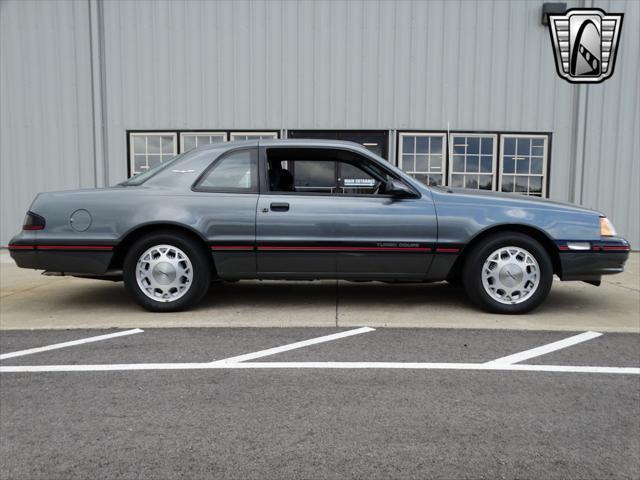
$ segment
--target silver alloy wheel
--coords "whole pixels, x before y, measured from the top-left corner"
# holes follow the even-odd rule
[[[172,302],[177,300],[187,293],[193,282],[193,268],[189,257],[180,249],[171,245],[156,245],[145,251],[139,258],[136,265],[136,278],[138,286],[147,297],[159,302]]]
[[[537,289],[540,283],[540,269],[537,261],[531,253],[521,247],[509,246],[500,248],[489,255],[482,268],[482,282],[485,290],[491,298],[503,304],[519,304],[530,298]]]

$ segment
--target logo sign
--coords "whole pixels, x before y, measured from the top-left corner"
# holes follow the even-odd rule
[[[623,14],[608,14],[599,9],[570,9],[563,15],[549,15],[549,28],[555,56],[557,72],[563,78],[572,83],[599,83],[613,75],[619,39],[623,18]]]

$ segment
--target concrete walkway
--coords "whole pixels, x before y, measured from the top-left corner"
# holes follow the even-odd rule
[[[333,327],[338,326],[476,328],[548,330],[640,332],[640,254],[633,253],[624,274],[605,277],[599,288],[580,282],[555,282],[550,296],[542,306],[531,314],[519,316],[492,315],[479,311],[469,304],[463,292],[444,283],[392,285],[380,283],[353,283],[341,281],[295,282],[251,281],[214,285],[205,301],[192,311],[168,314],[154,314],[146,312],[133,303],[121,283],[60,277],[43,277],[39,272],[17,268],[5,250],[0,255],[0,329],[174,327],[224,326],[229,327]]]

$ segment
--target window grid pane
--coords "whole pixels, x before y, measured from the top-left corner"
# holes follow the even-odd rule
[[[227,137],[226,132],[189,132],[187,133],[181,133],[181,152],[185,152],[194,148],[209,144],[225,142]]]
[[[253,140],[258,139],[277,139],[278,137],[277,132],[231,132],[230,137],[231,141]]]
[[[450,165],[449,163],[450,175],[449,185],[453,187],[489,190],[494,190],[496,143],[496,135],[476,135],[452,134],[450,138],[451,144]]]
[[[146,171],[160,163],[163,163],[174,157],[177,153],[177,134],[170,132],[154,133],[130,133],[130,168],[132,176]]]
[[[443,185],[444,173],[444,157],[443,146],[445,134],[419,134],[401,133],[399,142],[401,151],[399,156],[400,160],[400,168],[416,179],[428,185]]]
[[[517,193],[539,197],[546,196],[546,170],[547,148],[547,136],[505,135],[502,137],[503,147],[503,153],[500,176],[500,190],[504,192]]]

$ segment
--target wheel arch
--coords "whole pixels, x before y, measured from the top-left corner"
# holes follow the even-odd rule
[[[539,242],[548,254],[553,266],[553,273],[562,277],[560,256],[557,248],[553,240],[542,230],[536,227],[530,225],[520,224],[502,224],[490,227],[478,233],[467,243],[454,263],[448,275],[448,279],[456,279],[460,277],[464,263],[469,254],[473,251],[474,247],[480,243],[485,239],[497,233],[508,232],[514,232],[524,234],[530,236]]]
[[[197,242],[210,257],[212,262],[214,275],[216,276],[215,265],[205,238],[198,232],[192,228],[183,224],[172,222],[154,222],[136,226],[124,234],[123,234],[114,248],[114,253],[110,265],[110,269],[115,270],[121,270],[123,266],[125,256],[129,248],[139,239],[148,234],[159,231],[178,233],[189,237]]]

